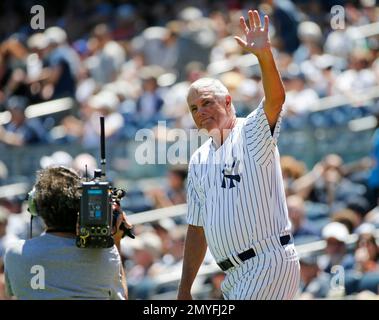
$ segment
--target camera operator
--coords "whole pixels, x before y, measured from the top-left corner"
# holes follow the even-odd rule
[[[19,299],[118,299],[122,300],[127,299],[127,289],[125,276],[118,249],[123,232],[119,230],[121,223],[125,223],[127,228],[131,227],[123,213],[118,216],[114,237],[115,243],[113,247],[102,249],[84,249],[76,247],[75,240],[78,227],[77,222],[80,205],[80,191],[81,179],[74,170],[63,167],[54,167],[38,171],[33,198],[37,213],[44,221],[47,227],[46,231],[39,236],[29,240],[22,240],[14,243],[7,251],[5,257],[5,280],[8,294]]]

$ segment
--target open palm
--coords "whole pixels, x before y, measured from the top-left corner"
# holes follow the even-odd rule
[[[269,49],[270,49],[270,41],[268,33],[269,18],[265,14],[264,21],[264,26],[262,27],[261,21],[257,10],[248,10],[249,22],[249,26],[247,26],[245,19],[241,15],[240,22],[241,28],[245,35],[246,41],[237,36],[234,37],[240,46],[244,49],[256,55],[258,55]]]

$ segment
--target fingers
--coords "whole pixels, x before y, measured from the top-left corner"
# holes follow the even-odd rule
[[[250,29],[253,30],[254,30],[256,22],[255,23],[255,18],[252,10],[250,10],[249,9],[248,14]]]
[[[245,48],[247,46],[247,42],[241,39],[240,37],[236,36],[234,38],[241,47]]]
[[[253,16],[254,26],[257,28],[262,28],[261,22],[259,14],[257,10],[254,10],[253,12]]]
[[[245,20],[243,16],[241,16],[240,19],[240,24],[241,28],[245,34],[246,35],[249,31],[249,29],[246,24]]]
[[[251,11],[253,10],[249,10],[248,13],[250,30],[255,30],[253,29],[257,28],[261,29],[262,27],[261,19],[257,10]],[[266,14],[264,17],[264,31],[268,31],[269,18]],[[246,30],[247,27],[246,26],[245,20],[242,16],[240,19],[240,20],[243,30]],[[243,26],[242,24],[242,19],[244,24]]]
[[[131,229],[133,226],[129,221],[127,218],[126,214],[123,212],[123,216],[125,224],[127,228]]]
[[[120,213],[117,218],[116,225],[117,229],[115,230],[119,230],[120,227],[123,222],[127,228],[130,229],[134,226],[129,222],[129,221],[125,213],[123,212]]]
[[[269,18],[266,14],[264,17],[264,31],[267,32],[268,32],[269,22]]]

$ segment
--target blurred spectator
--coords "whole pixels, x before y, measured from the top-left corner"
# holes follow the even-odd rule
[[[347,253],[347,249],[346,244],[348,239],[349,233],[348,229],[345,225],[338,222],[331,222],[324,227],[322,231],[322,237],[326,242],[325,255],[321,256],[319,260],[319,265],[322,270],[330,274],[333,266],[337,265],[341,265],[345,270],[353,269],[354,265],[354,258],[351,254]]]
[[[164,218],[159,220],[152,223],[152,226],[157,234],[160,238],[162,243],[162,254],[163,256],[167,254],[169,252],[172,240],[170,235],[170,231],[175,229],[177,226],[172,218]],[[165,257],[163,257],[164,261]]]
[[[274,27],[275,29],[275,37],[274,41],[278,42],[277,45],[284,51],[289,53],[293,53],[297,49],[299,45],[299,40],[297,31],[300,18],[300,13],[292,1],[288,0],[281,1],[275,0],[266,0],[262,2],[261,9],[267,12],[272,17],[272,21],[275,21]]]
[[[319,268],[316,256],[304,256],[300,258],[301,273],[300,276],[301,277],[300,288],[300,292],[297,298],[303,300],[308,299],[312,299],[327,298],[330,288],[330,275],[323,271]]]
[[[345,225],[348,230],[350,234],[354,232],[355,229],[359,226],[361,222],[361,218],[357,213],[352,210],[348,209],[342,209],[332,214],[332,221],[338,222]]]
[[[143,55],[146,65],[158,65],[167,70],[172,70],[177,69],[178,60],[180,55],[181,45],[178,38],[181,26],[179,21],[172,21],[165,27],[151,27],[145,30],[140,37],[135,40],[135,45],[137,45],[137,50],[143,53]]]
[[[370,208],[369,202],[368,201],[365,197],[361,196],[350,197],[347,201],[346,204],[347,209],[352,210],[358,218],[359,220],[359,224],[363,223],[364,219]]]
[[[137,100],[136,107],[136,120],[140,127],[151,127],[155,125],[157,121],[160,117],[161,110],[163,105],[163,99],[159,90],[157,79],[157,75],[152,74],[155,73],[153,69],[147,70],[145,68],[146,74],[144,74],[142,79],[143,83],[142,86],[143,90],[140,96]]]
[[[6,236],[6,230],[8,221],[8,217],[9,213],[4,207],[0,206],[0,271],[2,265],[3,259],[2,259],[4,255],[6,249],[4,240]]]
[[[194,61],[186,65],[185,70],[186,76],[185,80],[180,82],[176,83],[167,90],[164,95],[164,104],[162,108],[162,113],[164,117],[175,120],[175,127],[182,128],[191,128],[194,126],[191,115],[190,116],[186,99],[186,93],[188,90],[191,83],[202,77],[206,75],[205,66],[199,62]]]
[[[7,107],[11,115],[11,121],[3,127],[0,124],[0,141],[8,145],[15,146],[22,146],[26,144],[33,144],[37,143],[46,142],[46,134],[38,120],[34,119],[30,120],[26,118],[25,113],[25,109],[28,105],[27,99],[19,96],[14,96],[9,98],[7,102]]]
[[[350,97],[351,97],[351,101],[356,101],[354,94],[356,92],[359,90],[366,89],[373,87],[378,84],[374,72],[371,67],[372,59],[370,51],[364,50],[359,50],[355,49],[349,57],[349,68],[343,72],[336,78],[335,87],[337,91]]]
[[[26,83],[25,64],[25,60],[27,56],[27,50],[18,38],[10,37],[9,39],[1,43],[0,44],[0,104],[3,104],[11,95],[27,95],[29,91]]]
[[[4,184],[4,183],[8,178],[8,169],[6,165],[3,161],[0,161],[0,186]]]
[[[318,96],[314,89],[308,87],[304,73],[297,71],[289,71],[282,76],[287,91],[286,96],[286,100],[284,105],[286,114],[291,115],[299,115],[304,114],[309,112],[309,106],[318,101]]]
[[[162,188],[149,191],[149,196],[154,200],[156,208],[167,207],[174,205],[181,204],[186,202],[186,189],[187,167],[175,166],[170,169],[167,174],[167,187],[163,189]]]
[[[297,48],[294,54],[294,63],[300,64],[304,61],[310,59],[314,55],[318,55],[322,53],[322,45],[321,47],[322,39],[322,31],[320,27],[314,22],[310,21],[304,21],[299,24],[297,32],[299,38],[301,42],[300,46]]]
[[[67,35],[65,31],[58,27],[54,26],[47,29],[44,33],[46,36],[49,44],[45,53],[45,57],[47,64],[41,76],[47,84],[44,90],[43,96],[44,100],[60,98],[68,96],[74,97],[77,78],[80,66],[79,62],[79,58],[77,54],[67,43]]]
[[[304,201],[302,198],[296,195],[292,195],[287,198],[288,213],[291,221],[292,229],[292,233],[294,237],[295,244],[300,244],[306,242],[315,241],[320,239],[320,235],[318,233],[307,220],[306,217]]]
[[[111,143],[121,138],[121,130],[124,124],[124,120],[122,116],[118,111],[119,103],[118,97],[112,91],[101,91],[90,99],[88,103],[91,110],[88,118],[84,123],[82,143],[86,148],[96,148],[99,146],[100,126],[99,117],[104,115],[105,138],[107,139],[107,143]]]
[[[161,265],[158,260],[161,256],[162,243],[158,235],[149,231],[148,232],[144,232],[134,239],[130,244],[133,251],[133,259],[134,265],[128,272],[129,299],[147,299],[154,291],[155,286],[153,278],[161,272]]]
[[[126,58],[125,50],[115,41],[112,38],[111,32],[109,28],[106,24],[100,24],[95,27],[93,31],[93,37],[90,41],[91,50],[92,50],[94,54],[86,60],[86,65],[93,79],[100,84],[105,84],[116,80],[117,74]]]
[[[45,156],[41,157],[40,161],[40,165],[42,169],[45,169],[49,167],[55,166],[59,166],[72,167],[73,158],[70,154],[64,151],[56,151],[50,156]]]
[[[39,102],[43,99],[44,77],[43,79],[44,63],[44,59],[47,48],[49,44],[49,41],[45,33],[40,32],[34,34],[30,36],[27,42],[28,47],[30,51],[26,59],[26,71],[28,84],[30,85],[30,91],[31,101],[35,102]]]
[[[224,299],[223,296],[221,289],[221,285],[225,277],[225,274],[226,273],[218,271],[220,272],[217,272],[211,276],[209,278],[205,283],[210,283],[211,287],[211,290],[208,298],[206,299],[215,300],[222,300]]]
[[[370,272],[379,272],[379,248],[376,242],[375,236],[371,233],[360,233],[355,250],[356,271],[357,270],[363,273]]]
[[[292,186],[293,182],[305,174],[306,170],[305,164],[303,162],[299,161],[294,158],[290,156],[282,156],[280,160],[283,179],[284,181],[284,186],[286,191],[286,195],[288,195],[292,194]]]
[[[370,223],[374,225],[378,228],[379,226],[379,206],[377,206],[372,209],[372,210],[368,212],[364,219],[365,222]]]
[[[350,197],[363,195],[366,191],[365,186],[352,182],[343,176],[343,161],[341,157],[335,154],[330,154],[325,157],[323,161],[315,165],[312,171],[295,181],[293,185],[295,193],[305,198],[315,202],[319,202],[327,204],[333,209],[342,206]]]
[[[247,4],[242,1],[216,2],[198,1],[189,5],[187,1],[116,4],[101,0],[91,4],[81,1],[50,6],[46,12],[48,31],[31,33],[30,27],[9,0],[4,0],[5,9],[0,14],[0,137],[4,166],[0,166],[0,185],[14,181],[27,181],[38,166],[57,165],[73,161],[83,175],[86,163],[91,177],[97,161],[89,154],[81,154],[72,161],[72,157],[88,148],[99,148],[99,115],[106,116],[106,136],[110,144],[121,140],[127,146],[141,127],[155,127],[158,120],[167,120],[168,127],[191,129],[193,124],[185,99],[187,89],[192,82],[209,73],[224,80],[234,95],[238,114],[242,116],[252,111],[252,106],[262,99],[261,77],[255,61],[247,59],[231,36],[239,26],[240,10]],[[282,124],[288,134],[278,146],[294,158],[282,156],[281,166],[287,196],[289,213],[292,217],[296,243],[303,237],[295,235],[314,228],[317,233],[330,221],[343,223],[350,232],[360,234],[367,221],[379,228],[379,157],[376,153],[378,134],[373,137],[373,167],[370,175],[371,164],[363,158],[357,165],[342,162],[366,155],[369,129],[354,131],[352,119],[364,125],[370,122],[368,116],[375,112],[378,97],[365,102],[354,92],[379,85],[378,40],[373,27],[366,24],[379,21],[378,6],[374,1],[345,2],[345,29],[335,30],[330,28],[330,9],[334,1],[264,1],[259,5],[260,13],[274,16],[274,25],[269,28],[287,92],[286,111]],[[142,190],[129,189],[123,203],[135,211],[151,210],[153,206],[164,207],[185,202],[185,172],[167,174],[167,180],[149,199]],[[167,270],[180,263],[180,240],[181,217],[175,217],[174,224],[164,221],[154,222],[155,232],[161,237],[162,247],[153,264]],[[29,119],[6,104],[14,95],[28,103],[17,109],[24,111],[27,105],[67,96],[73,97],[73,107],[65,112]],[[21,195],[0,200],[13,212],[23,212],[9,215],[6,239],[26,238],[30,215],[21,208]],[[117,180],[151,174],[149,170],[130,170],[132,159],[129,148],[109,148],[109,178],[114,170]],[[377,272],[368,267],[365,273],[346,274],[347,295],[363,290],[377,291]],[[212,299],[218,297],[221,274],[217,273],[209,278]],[[154,293],[153,276],[149,276],[137,295],[147,297]],[[308,113],[312,104],[335,108]],[[71,155],[55,151],[58,144],[66,144]],[[305,290],[322,286],[316,275]],[[341,106],[337,95],[351,98],[350,104]],[[9,148],[8,145],[28,145],[26,162],[24,148]],[[34,146],[37,142],[50,143],[46,150]],[[307,271],[311,276],[318,273],[311,262]],[[171,284],[161,288],[162,293],[175,290]],[[33,221],[33,230],[40,231],[37,219]],[[37,111],[46,114],[51,103]],[[318,161],[312,170],[306,174],[306,167]],[[357,254],[356,260],[364,261],[365,254]],[[130,254],[126,263],[132,262],[134,254]],[[158,174],[160,169],[154,168],[151,175]],[[341,152],[341,157],[334,155],[329,152]],[[131,287],[139,287],[133,279]],[[232,64],[223,63],[228,57]],[[209,293],[205,290],[201,298]],[[209,255],[208,262],[214,262]]]
[[[164,257],[165,267],[167,268],[167,272],[180,272],[182,268],[183,257],[184,251],[184,244],[187,228],[185,225],[179,225],[174,228],[171,228],[169,234],[171,241],[168,250],[168,254]]]

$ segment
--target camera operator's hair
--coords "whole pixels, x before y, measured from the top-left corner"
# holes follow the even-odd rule
[[[66,230],[70,230],[75,231],[78,213],[80,208],[80,192],[79,188],[81,184],[81,179],[75,171],[61,166],[62,167],[53,167],[41,170],[37,174],[37,181],[35,185],[35,201],[38,214],[41,216],[48,227]]]

